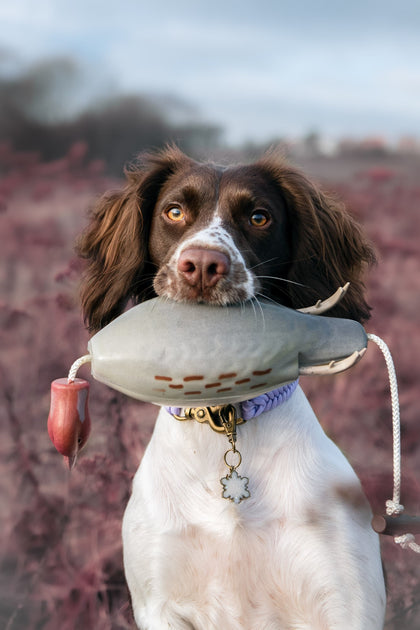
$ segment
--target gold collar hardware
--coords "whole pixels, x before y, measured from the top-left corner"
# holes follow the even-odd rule
[[[234,406],[230,404],[226,405],[222,405],[205,407],[185,408],[183,416],[174,414],[172,414],[174,418],[180,421],[191,420],[195,420],[201,423],[208,423],[213,430],[221,433],[226,432],[226,428],[227,419],[232,413],[232,408],[235,414],[235,424],[238,425],[247,422],[241,418],[236,418],[236,411]]]
[[[229,470],[229,474],[220,480],[223,489],[222,493],[222,497],[230,500],[237,504],[250,496],[248,485],[249,479],[238,474],[236,469],[240,466],[242,459],[241,453],[236,448],[236,425],[246,423],[242,418],[238,418],[233,404],[194,408],[186,408],[183,416],[172,414],[174,418],[181,421],[190,420],[195,420],[201,423],[207,422],[214,431],[226,434],[231,446],[226,452],[224,456],[224,460]],[[228,454],[231,454],[238,459],[236,464],[228,463]]]

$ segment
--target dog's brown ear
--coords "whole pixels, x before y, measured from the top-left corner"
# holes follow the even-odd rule
[[[291,231],[293,254],[287,278],[295,284],[290,283],[287,288],[291,307],[298,308],[316,303],[318,299],[324,299],[333,293],[339,287],[350,281],[350,286],[346,295],[339,304],[326,314],[337,317],[345,317],[362,322],[370,317],[370,309],[364,297],[365,289],[363,282],[363,276],[367,267],[376,261],[374,250],[359,225],[345,209],[343,204],[321,190],[297,169],[290,166],[282,159],[270,153],[263,157],[260,163],[271,175],[279,186],[287,205]]]
[[[137,303],[149,290],[150,295],[152,281],[151,274],[146,275],[148,263],[148,236],[153,210],[160,188],[169,176],[191,160],[175,147],[169,147],[160,152],[143,154],[125,171],[127,183],[122,190],[105,194],[96,204],[90,214],[90,222],[76,244],[76,252],[88,262],[81,286],[81,299],[85,320],[91,331],[99,330],[122,312],[128,300],[133,297]]]

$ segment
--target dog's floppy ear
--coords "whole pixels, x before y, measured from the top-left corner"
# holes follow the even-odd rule
[[[91,330],[96,331],[103,327],[122,312],[128,300],[132,298],[137,302],[141,301],[142,295],[150,289],[152,282],[151,276],[147,281],[146,273],[148,261],[148,236],[154,206],[161,187],[170,175],[192,161],[175,147],[169,147],[159,152],[142,154],[133,165],[125,170],[126,184],[123,189],[105,194],[92,209],[88,226],[76,244],[76,252],[88,261],[81,288],[81,299],[85,320]]]
[[[273,151],[263,157],[260,163],[276,182],[287,205],[292,239],[292,259],[287,278],[295,284],[288,284],[287,289],[290,300],[290,307],[297,308],[314,304],[319,299],[324,299],[333,293],[338,287],[350,282],[349,290],[340,303],[327,314],[332,316],[349,318],[361,322],[370,317],[370,309],[364,297],[363,275],[366,267],[374,263],[376,259],[373,247],[364,235],[360,226],[345,209],[343,204],[323,192],[297,169],[290,166]]]

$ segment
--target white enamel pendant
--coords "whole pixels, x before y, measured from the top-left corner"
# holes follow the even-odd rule
[[[242,500],[251,497],[248,488],[249,478],[240,476],[234,468],[228,475],[220,480],[223,487],[222,497],[230,500],[237,504],[239,504]]]

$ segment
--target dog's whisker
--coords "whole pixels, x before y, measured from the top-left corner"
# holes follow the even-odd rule
[[[271,262],[278,259],[280,257],[273,257],[273,258],[263,261],[260,262],[248,268],[250,270],[252,270],[258,267],[259,266],[270,263]]]
[[[244,312],[246,307],[247,301],[243,300],[241,300],[239,304],[241,309],[241,313],[243,313]]]
[[[263,329],[263,333],[265,330],[265,317],[263,309],[261,304],[256,296],[254,296],[251,300],[254,310],[256,313],[254,303],[258,306],[262,319]],[[257,317],[256,315],[256,319],[257,321]]]
[[[251,304],[253,310],[254,316],[255,321],[257,322],[257,315],[254,303],[254,298],[253,296],[250,300],[250,304]]]
[[[264,294],[260,292],[258,292],[255,297],[258,296],[263,299],[271,302],[277,306],[280,304],[281,306],[281,304],[274,299],[269,296]]]
[[[146,266],[149,265],[150,265],[158,269],[159,269],[160,265],[159,264],[154,262],[149,259],[146,259],[144,262]]]
[[[302,283],[285,278],[277,276],[261,275],[257,275],[256,278],[261,279],[269,279],[287,283],[292,284],[303,287],[304,288],[310,288],[309,286]]]

